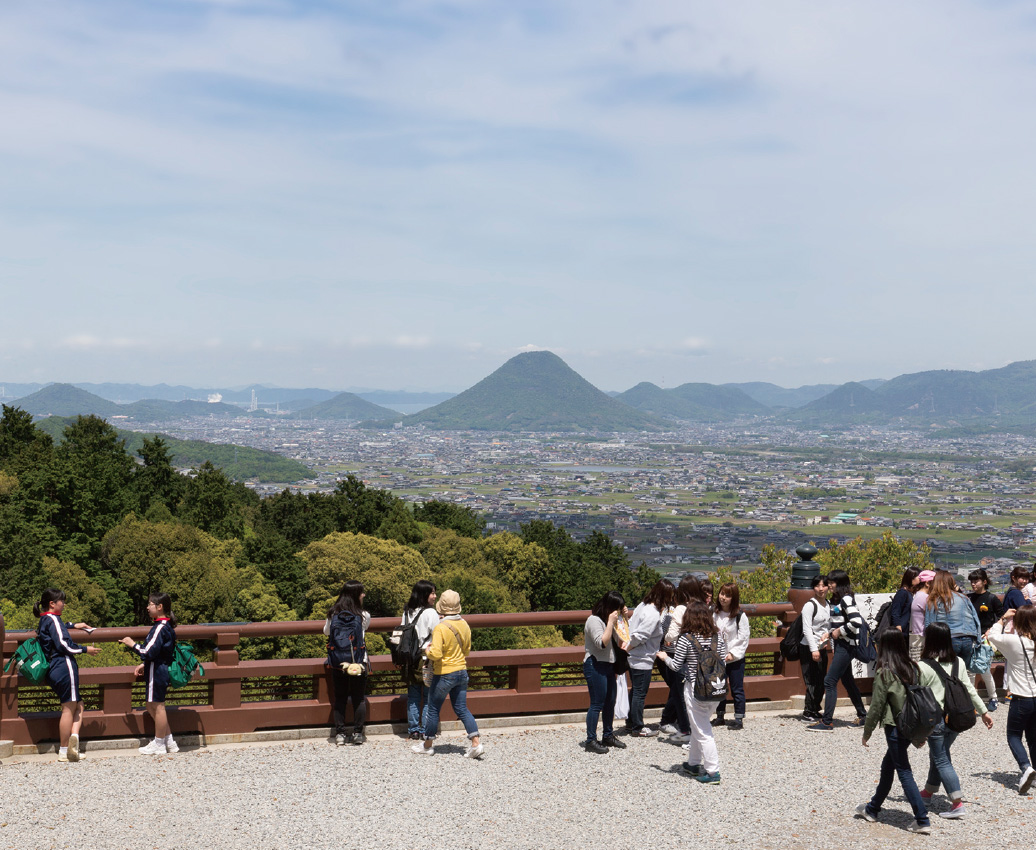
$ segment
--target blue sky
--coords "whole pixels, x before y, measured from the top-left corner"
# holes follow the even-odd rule
[[[7,0],[0,7],[0,381],[109,381],[461,390],[522,350],[549,348],[602,389],[623,390],[635,384],[766,380],[787,386],[880,377],[933,368],[987,369],[1036,356],[1030,336],[1036,262],[1036,2],[868,1],[565,2],[371,2]]]

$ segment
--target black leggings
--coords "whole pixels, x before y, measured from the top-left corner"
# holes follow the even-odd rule
[[[336,668],[331,668],[334,688],[334,700],[333,713],[336,730],[336,734],[346,734],[346,726],[345,715],[347,702],[351,700],[353,707],[353,733],[363,733],[366,718],[367,708],[365,697],[365,690],[367,678],[366,672],[358,676],[351,676]]]

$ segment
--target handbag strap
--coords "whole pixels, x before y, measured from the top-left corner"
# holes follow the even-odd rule
[[[1024,643],[1021,635],[1016,632],[1020,642],[1022,654],[1025,659],[1033,679],[1034,683],[1036,683],[1036,672],[1033,671],[1033,667],[1031,662],[1027,654],[1024,647]]]
[[[462,654],[463,656],[463,640],[460,634],[456,628],[451,624],[449,622],[443,621],[443,625],[445,625],[455,636]]]

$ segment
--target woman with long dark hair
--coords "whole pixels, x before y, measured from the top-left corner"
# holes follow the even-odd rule
[[[64,591],[50,588],[44,590],[39,601],[33,605],[33,614],[39,618],[37,635],[41,648],[48,662],[47,682],[59,700],[61,707],[61,714],[59,722],[59,746],[58,761],[76,762],[80,760],[79,736],[82,720],[82,702],[79,684],[79,672],[75,657],[80,654],[97,655],[100,650],[95,645],[81,646],[71,640],[67,626],[61,619],[66,599]],[[74,629],[90,629],[86,623],[75,623]]]
[[[1027,795],[1036,779],[1036,769],[1031,765],[1036,756],[1036,608],[1030,605],[1005,610],[1001,618],[985,637],[1005,657],[1004,686],[1011,694],[1007,723],[1007,738],[1009,747],[1021,771],[1019,782],[1019,794]],[[1013,620],[1013,633],[1006,633],[1006,626]],[[1023,736],[1028,746],[1028,753],[1023,742]]]
[[[930,821],[926,807],[912,772],[908,756],[909,740],[898,732],[896,720],[902,711],[906,698],[906,686],[916,684],[931,687],[938,682],[937,674],[927,665],[918,665],[910,659],[907,635],[895,629],[890,629],[883,633],[878,642],[874,683],[870,707],[866,715],[862,743],[866,747],[871,736],[879,724],[883,727],[887,744],[887,750],[881,764],[880,779],[870,802],[856,806],[856,816],[875,823],[891,788],[894,774],[898,776],[905,795],[912,808],[915,822],[907,827],[908,831],[923,834],[931,834]]]
[[[890,610],[890,618],[891,626],[905,633],[909,633],[910,627],[911,604],[913,600],[913,595],[920,583],[918,578],[921,571],[913,567],[908,567],[904,572],[901,579],[901,585],[892,599]]]
[[[952,573],[937,569],[926,604],[925,617],[925,627],[934,622],[946,623],[951,631],[954,653],[964,660],[966,666],[970,666],[975,647],[981,636],[981,628],[977,613],[970,601],[962,594],[956,591],[956,583]]]
[[[959,777],[951,761],[950,750],[957,737],[958,733],[948,728],[944,721],[940,721],[928,738],[929,768],[926,785],[921,791],[921,797],[927,801],[943,786],[951,802],[950,810],[939,813],[940,817],[951,819],[964,817],[963,795]],[[980,715],[987,729],[992,727],[992,717],[978,695],[967,673],[965,664],[954,652],[950,629],[945,623],[932,623],[925,628],[922,661],[935,669],[935,665],[939,665],[945,675],[957,677],[966,688],[976,712]],[[938,683],[932,687],[934,697],[940,705],[945,704],[945,689],[937,670]]]
[[[431,581],[419,580],[414,584],[410,598],[405,607],[402,617],[402,626],[413,624],[417,634],[417,639],[422,649],[426,649],[431,641],[431,636],[440,619],[434,607],[437,597],[436,587]],[[424,716],[427,712],[428,688],[424,684],[418,670],[416,675],[407,683],[407,709],[408,737],[413,740],[423,740]]]
[[[675,590],[670,580],[662,579],[655,584],[634,611],[629,624],[630,638],[621,648],[628,652],[629,671],[632,684],[629,715],[625,724],[631,735],[638,737],[649,737],[657,735],[657,730],[644,725],[643,716],[646,697],[652,676],[656,655],[660,648],[662,637],[662,613],[671,606]]]
[[[613,726],[616,695],[616,677],[614,671],[615,650],[613,641],[615,626],[625,607],[625,601],[618,591],[609,591],[594,606],[584,625],[584,639],[585,653],[583,663],[583,670],[589,691],[590,703],[586,716],[586,738],[583,745],[587,752],[606,754],[609,748],[625,748],[625,744],[615,738]],[[603,736],[600,742],[597,738],[597,727],[603,713]]]
[[[828,576],[828,589],[831,594],[830,615],[830,635],[833,640],[832,657],[824,680],[825,694],[824,711],[821,720],[807,727],[811,731],[833,731],[833,716],[837,700],[837,684],[841,682],[857,713],[856,726],[862,726],[867,715],[859,689],[853,676],[851,646],[856,642],[863,619],[855,599],[848,574],[841,570],[833,570]]]
[[[367,709],[365,697],[365,690],[368,674],[368,661],[365,643],[365,634],[370,622],[370,614],[361,607],[366,592],[362,583],[353,579],[345,582],[335,603],[330,610],[323,631],[329,636],[327,665],[331,668],[334,697],[333,713],[336,730],[335,745],[342,746],[346,744],[363,745],[366,740],[364,731]],[[346,705],[350,701],[353,707],[353,730],[348,733],[345,718]]]

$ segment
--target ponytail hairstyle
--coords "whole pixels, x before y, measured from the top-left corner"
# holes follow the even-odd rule
[[[701,588],[707,605],[711,606],[714,610],[716,607],[716,602],[713,584],[709,579],[702,580]]]
[[[177,623],[175,618],[172,613],[171,608],[171,598],[169,594],[156,592],[148,596],[148,601],[160,607],[162,611],[162,615],[168,619],[171,626],[175,627]]]
[[[841,604],[845,596],[852,596],[852,591],[850,579],[847,573],[842,570],[832,570],[828,576],[828,585],[834,585],[832,600],[835,604]]]
[[[345,582],[335,603],[328,615],[329,619],[339,613],[345,612],[358,616],[362,616],[363,612],[360,596],[364,593],[364,586],[360,581],[350,580]]]
[[[876,655],[876,671],[883,672],[897,679],[904,684],[913,684],[916,676],[916,667],[909,657],[908,642],[908,635],[896,629],[888,629],[879,638]]]
[[[425,580],[419,580],[414,584],[410,598],[407,603],[404,610],[404,615],[412,618],[422,609],[430,607],[429,598],[431,594],[436,592],[436,587],[431,581]]]
[[[39,601],[33,604],[33,612],[36,617],[40,617],[49,611],[51,602],[65,601],[66,597],[64,591],[53,588],[49,588],[44,590]]]

